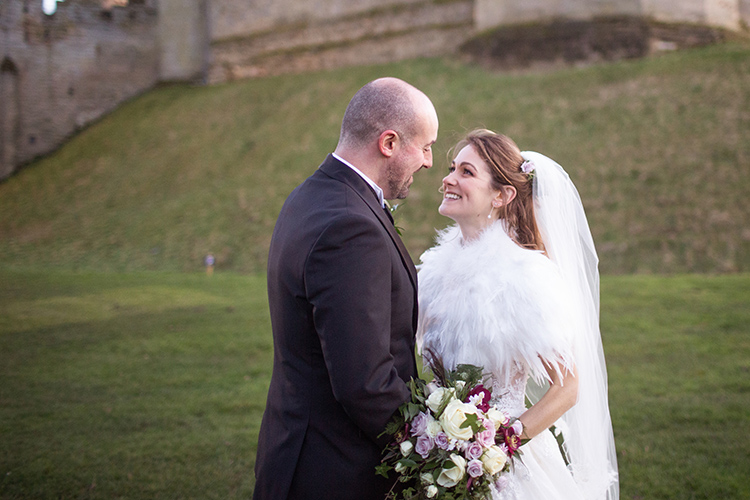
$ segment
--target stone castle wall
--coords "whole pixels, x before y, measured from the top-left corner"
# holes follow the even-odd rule
[[[378,10],[384,10],[417,4],[432,3],[419,0],[249,0],[210,0],[210,16],[212,40],[216,41],[271,31],[280,25],[293,25],[301,23],[312,23],[355,16]]]
[[[476,0],[476,15],[477,27],[481,30],[505,24],[509,25],[557,19],[585,20],[600,17],[627,16],[636,16],[667,23],[687,23],[735,30],[739,30],[750,24],[750,0],[574,0],[560,1],[538,0]]]
[[[159,58],[156,41],[157,16],[155,7],[150,2],[134,3],[126,8],[117,7],[105,12],[97,2],[60,2],[57,12],[50,17],[42,12],[41,1],[12,0],[0,3],[0,114],[0,179],[11,174],[16,167],[56,148],[75,130],[111,111],[120,103],[157,83]]]
[[[57,13],[49,16],[42,12],[41,0],[0,0],[0,180],[12,174],[19,166],[60,146],[72,133],[115,108],[119,104],[163,81],[223,82],[239,78],[313,70],[451,53],[469,39],[491,28],[544,22],[629,16],[671,23],[688,23],[739,31],[750,25],[750,0],[130,0],[125,6],[103,7],[103,0],[65,0],[58,3]]]
[[[295,16],[290,18],[290,24],[280,25],[273,30],[258,31],[247,37],[212,38],[208,82],[219,82],[241,78],[290,72],[299,72],[366,63],[379,63],[423,56],[433,56],[452,52],[474,32],[473,19],[473,0],[442,2],[408,0],[398,5],[381,5],[371,10],[354,11],[355,7],[370,7],[371,1],[353,2],[344,15],[331,19],[311,18],[302,22]]]

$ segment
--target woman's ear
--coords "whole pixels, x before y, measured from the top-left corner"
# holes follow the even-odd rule
[[[389,158],[394,154],[397,144],[400,138],[397,132],[389,129],[381,133],[378,139],[378,147],[381,154]]]
[[[516,196],[517,192],[516,188],[510,185],[503,185],[500,189],[497,195],[493,201],[493,205],[498,204],[495,206],[501,206],[509,204]]]

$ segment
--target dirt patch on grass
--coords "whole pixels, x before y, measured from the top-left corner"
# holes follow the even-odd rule
[[[473,38],[460,47],[460,52],[471,59],[494,69],[514,69],[553,64],[566,65],[637,58],[660,52],[707,45],[723,41],[727,37],[722,30],[705,26],[659,23],[636,17],[619,17],[588,20],[562,20],[541,24],[527,24],[503,27]]]

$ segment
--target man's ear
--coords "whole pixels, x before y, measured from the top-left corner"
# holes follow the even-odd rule
[[[400,139],[399,134],[395,131],[390,129],[381,133],[378,139],[378,148],[382,155],[389,158],[394,154],[397,144]]]
[[[517,192],[516,188],[510,185],[503,185],[500,190],[498,194],[494,200],[500,204],[498,206],[508,205],[516,196]]]

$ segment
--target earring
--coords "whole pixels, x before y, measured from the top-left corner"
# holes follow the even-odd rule
[[[489,219],[493,218],[492,217],[492,213],[494,210],[494,209],[499,207],[500,206],[499,203],[493,201],[491,210],[487,217]]]

